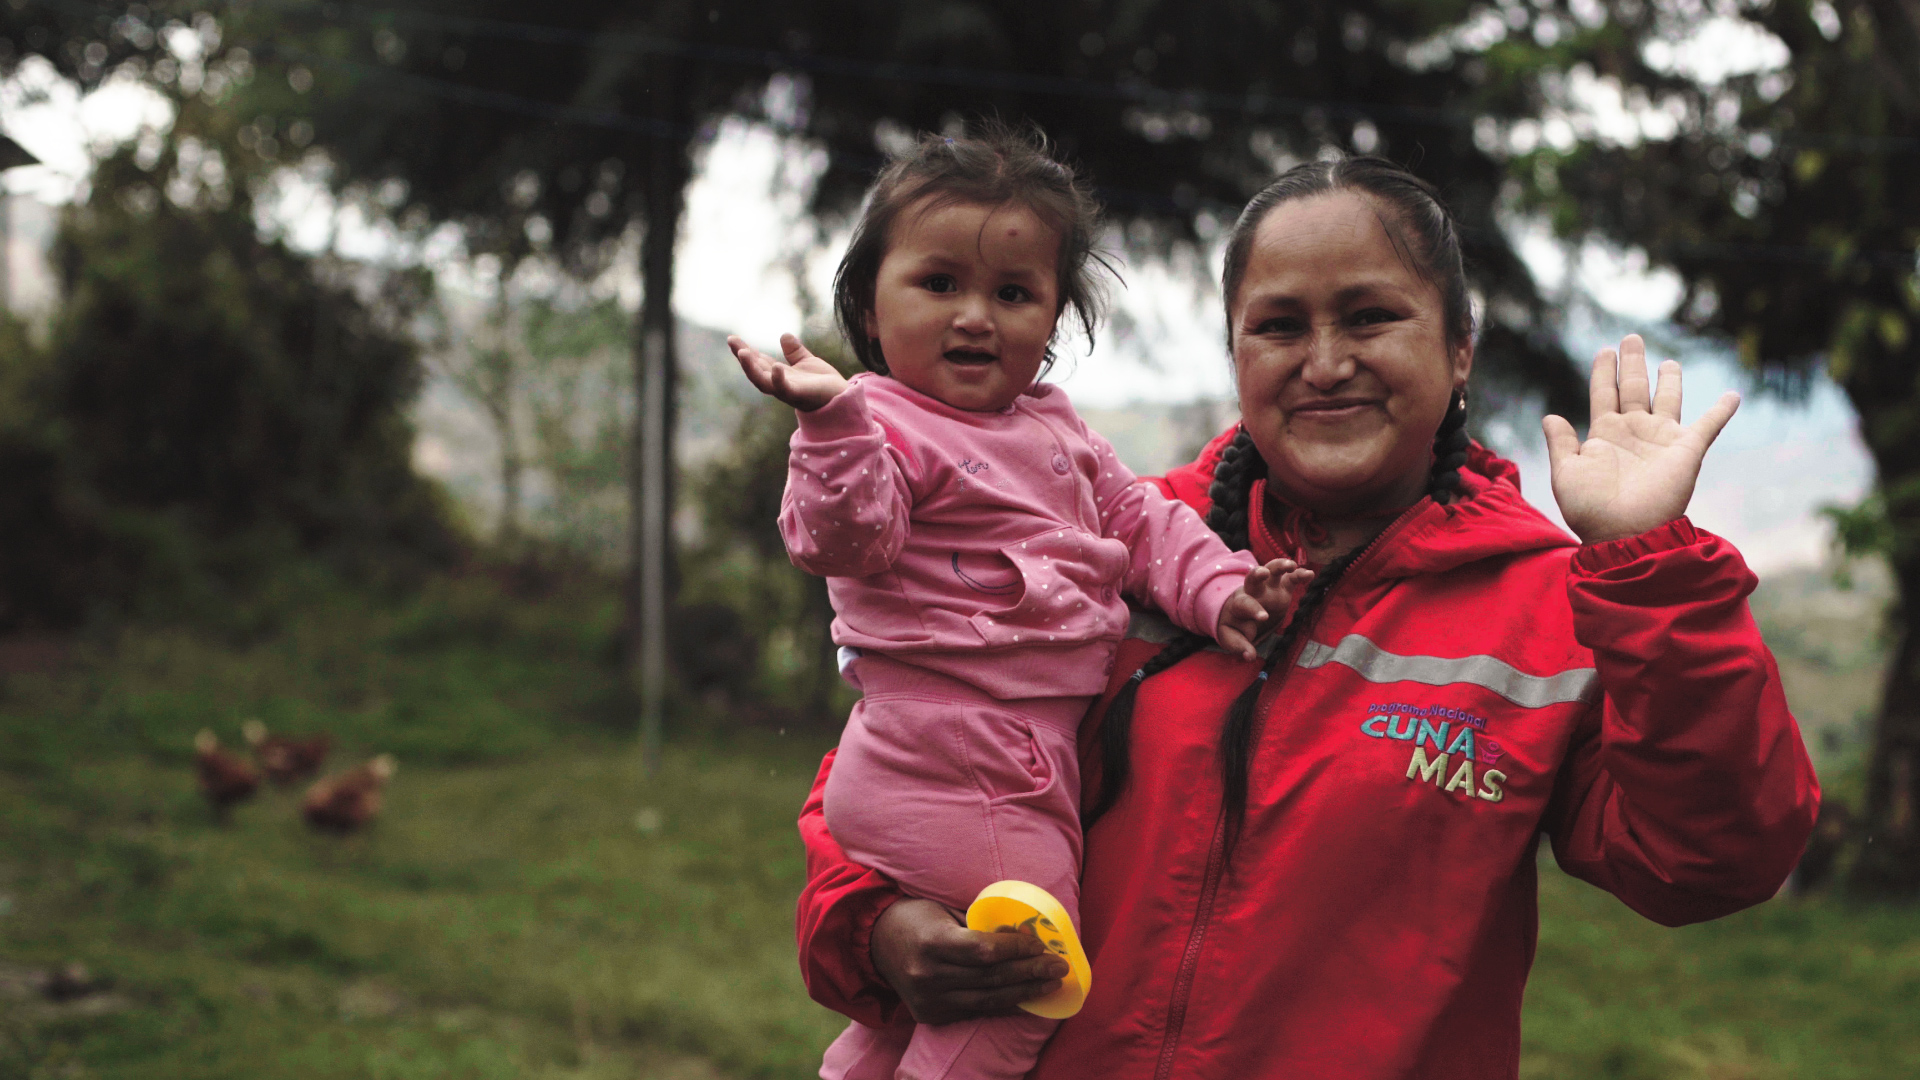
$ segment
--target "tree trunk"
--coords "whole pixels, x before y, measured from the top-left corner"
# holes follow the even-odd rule
[[[825,578],[807,574],[806,591],[802,612],[812,635],[812,668],[807,705],[805,710],[807,724],[829,728],[845,718],[833,716],[832,695],[840,679],[838,663],[838,647],[832,638],[829,628],[834,615]]]
[[[1877,484],[1886,501],[1893,542],[1888,556],[1896,589],[1896,645],[1888,671],[1867,767],[1866,806],[1859,833],[1859,851],[1850,883],[1859,892],[1887,897],[1920,897],[1920,822],[1916,822],[1916,803],[1920,801],[1920,639],[1911,620],[1920,610],[1920,392],[1914,385],[1914,372],[1920,371],[1920,343],[1901,342],[1904,348],[1875,339],[1852,353],[1840,378],[1861,417],[1861,431],[1877,466]]]
[[[487,410],[500,437],[500,468],[502,500],[496,534],[496,544],[508,558],[517,557],[521,546],[520,529],[524,465],[513,428],[509,387],[502,392],[503,401],[487,403]]]
[[[640,253],[643,294],[634,351],[637,410],[629,475],[631,557],[626,609],[626,667],[630,685],[640,693],[642,752],[650,767],[657,762],[667,669],[666,631],[676,583],[672,537],[677,381],[675,322],[671,305],[675,246],[692,164],[687,140],[655,138],[649,146],[645,196],[646,227]],[[670,75],[657,83],[652,93],[655,116],[672,118],[681,131],[674,82]]]

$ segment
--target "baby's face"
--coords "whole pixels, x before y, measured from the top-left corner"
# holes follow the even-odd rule
[[[929,209],[924,201],[905,208],[893,226],[889,247],[878,270],[874,305],[867,315],[866,333],[879,340],[890,376],[920,392],[962,410],[993,411],[1007,407],[1032,384],[1042,365],[1058,312],[1057,264],[1060,236],[1027,208],[1016,205],[993,207],[965,202]]]

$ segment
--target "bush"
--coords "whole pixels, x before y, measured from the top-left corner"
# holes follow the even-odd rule
[[[437,491],[411,469],[412,432],[405,414],[420,383],[418,359],[405,323],[426,295],[425,279],[313,259],[259,238],[246,199],[180,207],[155,189],[171,164],[171,151],[150,175],[126,152],[100,163],[88,202],[66,212],[54,255],[65,299],[43,356],[0,334],[9,374],[0,385],[0,458],[16,480],[0,505],[11,548],[0,564],[0,627],[72,627],[97,607],[217,608],[291,556],[315,555],[362,578],[417,577],[421,569],[451,563],[460,548]]]

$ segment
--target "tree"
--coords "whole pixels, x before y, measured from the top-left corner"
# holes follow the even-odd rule
[[[763,66],[707,62],[712,50],[777,50],[783,22],[765,5],[739,0],[662,0],[642,8],[606,2],[557,4],[536,10],[496,1],[413,0],[374,9],[321,5],[228,5],[222,24],[229,53],[239,47],[283,76],[258,82],[243,104],[277,133],[327,149],[336,189],[373,193],[399,222],[461,224],[471,252],[498,254],[511,265],[532,252],[550,253],[583,274],[601,269],[631,225],[643,228],[638,256],[644,298],[634,337],[634,376],[638,405],[630,473],[632,548],[627,627],[628,659],[643,695],[643,714],[656,715],[664,668],[664,614],[672,594],[668,523],[673,502],[676,363],[671,302],[675,240],[701,126],[767,77]]]
[[[1920,610],[1920,338],[1920,280],[1915,277],[1920,211],[1907,175],[1920,163],[1920,10],[1896,0],[1776,0],[1761,6],[1607,4],[1605,40],[1583,56],[1588,71],[1635,101],[1654,103],[1679,121],[1672,132],[1623,144],[1590,134],[1564,149],[1544,148],[1518,159],[1521,174],[1534,177],[1530,199],[1569,241],[1591,236],[1644,248],[1654,260],[1679,272],[1687,288],[1675,317],[1686,327],[1735,342],[1743,363],[1774,386],[1792,391],[1820,363],[1851,400],[1877,471],[1875,504],[1884,506],[1885,526],[1852,530],[1885,536],[1902,614]],[[1920,896],[1920,635],[1901,613],[1868,767],[1867,802],[1852,883],[1870,893]],[[1763,31],[1785,46],[1785,65],[1710,83],[1649,63],[1713,22]]]
[[[1474,378],[1482,400],[1497,407],[1537,396],[1562,416],[1585,417],[1585,383],[1559,346],[1557,313],[1541,296],[1498,221],[1506,165],[1476,135],[1493,117],[1535,116],[1545,100],[1534,79],[1558,54],[1518,57],[1474,54],[1448,45],[1479,9],[1468,1],[1427,3],[1229,0],[1215,3],[979,2],[879,5],[845,0],[822,5],[833,35],[799,39],[789,66],[808,77],[788,123],[795,131],[823,142],[832,156],[815,198],[821,212],[844,212],[855,205],[876,164],[876,144],[915,130],[944,130],[982,113],[1035,121],[1100,183],[1102,196],[1136,251],[1154,253],[1212,238],[1277,170],[1330,146],[1394,156],[1440,186],[1460,219],[1473,282],[1484,298],[1484,326]]]
[[[496,282],[495,295],[480,315],[462,327],[442,305],[442,321],[450,323],[430,362],[486,416],[496,440],[501,503],[494,531],[494,544],[509,557],[519,554],[522,545],[523,491],[526,468],[523,427],[516,419],[521,411],[528,365],[524,340],[524,328],[518,325],[508,304],[505,282]]]
[[[1528,114],[1540,104],[1529,71],[1448,52],[1448,35],[1475,11],[1467,2],[1278,5],[1246,0],[1209,5],[941,1],[917,6],[829,0],[784,5],[668,0],[638,16],[611,4],[574,4],[533,14],[495,4],[416,0],[375,10],[339,5],[228,5],[203,65],[247,86],[223,111],[240,141],[269,162],[289,146],[325,146],[338,190],[356,192],[403,223],[461,222],[471,247],[509,260],[546,251],[584,272],[600,267],[629,223],[646,227],[640,255],[646,297],[635,341],[642,416],[638,439],[670,446],[673,387],[669,301],[674,233],[701,123],[724,112],[749,111],[829,148],[832,164],[817,196],[822,210],[845,211],[876,166],[875,133],[946,126],[955,115],[993,111],[1037,120],[1107,183],[1108,201],[1144,250],[1205,239],[1273,169],[1328,142],[1403,156],[1442,184],[1461,213],[1487,315],[1479,374],[1482,391],[1544,390],[1551,409],[1581,415],[1581,384],[1554,340],[1555,320],[1494,220],[1502,172],[1473,134],[1487,110]],[[664,450],[634,457],[635,498],[668,487],[672,474]],[[770,108],[760,89],[774,71],[801,95]],[[639,535],[660,535],[662,522],[633,514]],[[637,587],[667,575],[635,573]]]
[[[528,302],[524,320],[524,341],[531,370],[524,401],[531,428],[532,459],[547,483],[547,498],[535,517],[543,536],[572,553],[604,565],[621,554],[624,516],[620,511],[625,484],[626,436],[622,358],[631,355],[632,324],[613,299],[563,305],[542,296]]]
[[[418,357],[405,325],[425,297],[418,275],[366,275],[356,266],[310,260],[257,237],[250,206],[240,197],[224,206],[179,205],[156,189],[175,169],[177,154],[169,149],[147,171],[125,151],[98,164],[88,204],[71,210],[54,255],[65,302],[53,325],[48,392],[72,457],[90,487],[115,507],[185,516],[198,536],[216,539],[266,529],[285,532],[303,549],[448,551],[436,503],[410,466],[412,432],[404,414],[418,388]]]
[[[88,201],[66,211],[53,256],[64,302],[52,320],[49,343],[11,402],[18,410],[1,441],[22,479],[5,500],[16,538],[4,559],[11,603],[0,604],[0,622],[64,630],[98,609],[149,600],[164,604],[167,615],[249,583],[289,554],[319,555],[360,578],[389,579],[450,561],[457,548],[436,496],[411,468],[412,431],[404,415],[418,386],[415,348],[404,326],[422,299],[418,277],[370,275],[344,263],[311,260],[258,237],[246,199],[184,183],[179,153],[169,148],[144,166],[125,150],[97,164]]]

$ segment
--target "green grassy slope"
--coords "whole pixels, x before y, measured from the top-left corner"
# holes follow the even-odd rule
[[[396,612],[336,599],[302,611],[257,644],[223,644],[181,633],[137,633],[81,653],[62,674],[7,677],[0,718],[0,1076],[31,1075],[67,1061],[82,1075],[130,1077],[423,1077],[804,1075],[839,1023],[805,999],[792,959],[792,905],[804,870],[791,822],[825,744],[766,733],[673,746],[655,780],[643,778],[631,741],[608,721],[622,713],[613,677],[597,659],[611,614],[576,596],[533,605],[511,603],[485,580],[452,584]],[[247,715],[287,730],[329,729],[345,742],[335,768],[384,749],[402,760],[377,826],[345,839],[310,834],[297,819],[298,791],[266,791],[219,826],[194,792],[189,747],[194,730],[210,726],[231,744]],[[29,974],[72,960],[113,979],[113,990],[57,1007],[31,992]]]
[[[221,637],[149,630],[81,648],[58,674],[8,676],[0,687],[0,1077],[224,1078],[808,1077],[840,1021],[807,1001],[792,962],[791,914],[804,869],[791,822],[827,738],[762,732],[677,738],[656,780],[641,776],[603,649],[613,612],[592,589],[519,603],[483,579],[446,584],[397,609],[327,594],[250,621]],[[1543,866],[1541,949],[1528,994],[1523,1072],[1530,1078],[1880,1078],[1920,1074],[1920,911],[1853,907],[1827,898],[1782,900],[1710,925],[1666,931],[1608,897]],[[296,819],[297,792],[267,791],[219,826],[192,790],[191,734],[211,726],[231,743],[248,715],[289,730],[326,727],[345,742],[337,766],[384,749],[402,757],[384,815],[369,832],[344,839],[309,834]],[[36,993],[33,976],[74,959],[113,981],[110,989],[59,1005]]]

